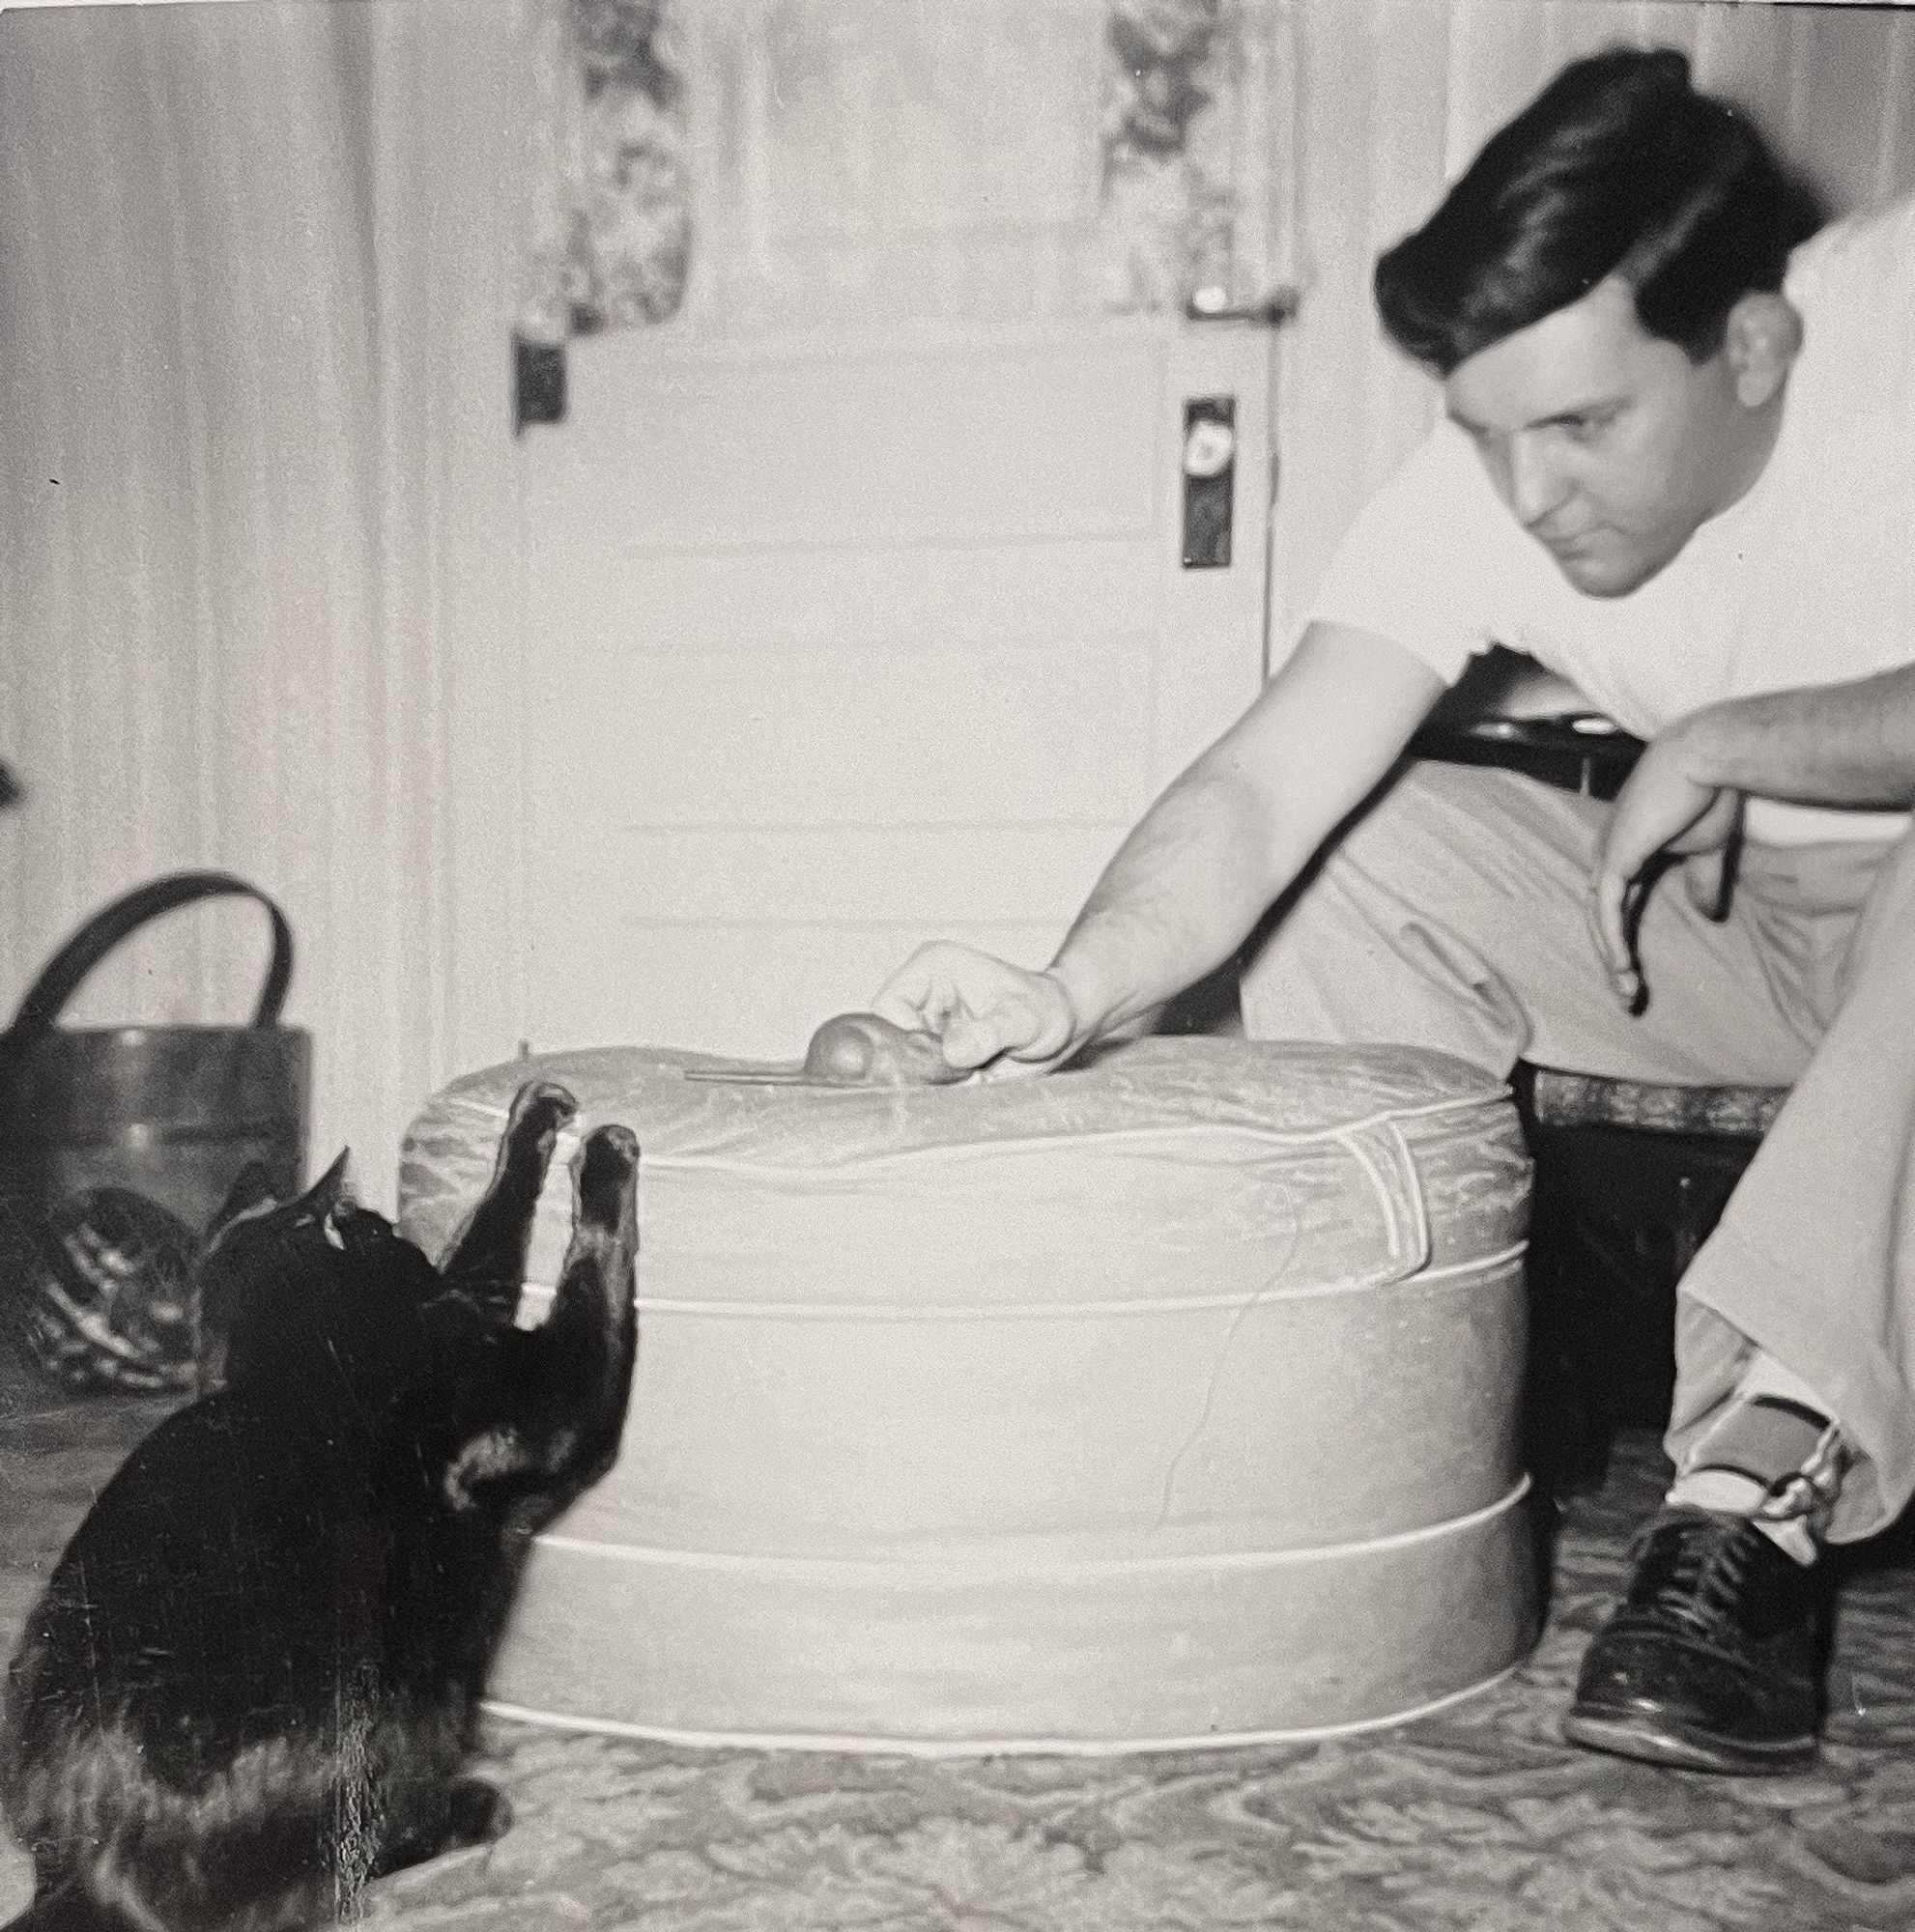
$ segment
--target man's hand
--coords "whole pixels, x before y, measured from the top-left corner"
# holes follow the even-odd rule
[[[1624,1004],[1639,1012],[1647,999],[1635,944],[1646,895],[1669,864],[1687,858],[1687,887],[1697,908],[1717,921],[1727,916],[1743,800],[1741,792],[1693,777],[1683,720],[1652,740],[1618,795],[1598,845],[1591,890],[1591,923],[1597,949]]]
[[[992,1074],[1038,1073],[1063,1057],[1074,1043],[1075,1022],[1065,988],[1052,974],[1021,969],[974,949],[948,941],[922,946],[876,994],[872,1009],[899,1026],[936,1034],[948,1065],[961,1068],[987,1067]]]
[[[1405,646],[1345,627],[1311,623],[1290,657],[1231,728],[1174,780],[1128,835],[1073,921],[1049,971],[1029,972],[964,946],[943,941],[924,947],[878,991],[873,1009],[893,1024],[936,1034],[949,1065],[1001,1075],[1041,1072],[1088,1043],[1135,1024],[1228,959],[1330,833],[1382,779],[1443,688],[1441,677]]]

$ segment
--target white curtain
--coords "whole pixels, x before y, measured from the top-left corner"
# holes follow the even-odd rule
[[[365,1193],[389,1201],[399,1131],[425,1094],[451,1071],[511,1051],[518,1014],[517,728],[509,346],[520,31],[513,0],[277,4],[7,12],[0,25],[0,745],[26,796],[0,819],[0,1004],[10,1008],[57,939],[104,899],[160,870],[209,865],[235,869],[279,898],[295,926],[300,956],[289,1015],[316,1035],[315,1156],[350,1138]],[[124,950],[75,1003],[82,1023],[235,1018],[248,1008],[265,943],[231,903],[178,918]]]

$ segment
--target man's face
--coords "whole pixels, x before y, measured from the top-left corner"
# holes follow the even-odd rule
[[[1636,317],[1632,289],[1613,276],[1576,302],[1481,351],[1454,369],[1443,384],[1447,412],[1473,440],[1500,497],[1577,589],[1597,598],[1622,596],[1648,580],[1676,554],[1701,524],[1733,500],[1749,483],[1750,412],[1737,399],[1734,375],[1723,352],[1698,364],[1676,344],[1648,334]]]

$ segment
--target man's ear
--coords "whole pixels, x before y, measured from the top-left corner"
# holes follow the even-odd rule
[[[1760,409],[1780,392],[1803,342],[1803,326],[1799,313],[1780,292],[1752,291],[1739,298],[1731,308],[1726,322],[1724,352],[1732,373],[1737,400],[1747,409]]]

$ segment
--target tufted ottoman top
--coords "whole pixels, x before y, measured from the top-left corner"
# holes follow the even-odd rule
[[[1303,1284],[1485,1252],[1521,1236],[1527,1217],[1528,1161],[1504,1085],[1464,1061],[1427,1051],[1199,1038],[1150,1038],[1114,1047],[1090,1066],[1046,1076],[931,1088],[829,1090],[735,1086],[685,1079],[685,1070],[734,1065],[706,1055],[641,1047],[595,1048],[503,1064],[457,1080],[433,1100],[407,1134],[401,1172],[402,1227],[431,1254],[442,1250],[483,1184],[510,1095],[533,1074],[564,1083],[581,1102],[576,1135],[609,1120],[631,1124],[641,1139],[646,1203],[668,1208],[685,1194],[784,1199],[764,1260],[790,1290],[836,1246],[832,1273],[842,1282],[859,1203],[882,1198],[890,1236],[906,1197],[924,1244],[955,1243],[970,1279],[981,1241],[1028,1257],[1060,1253],[1088,1213],[1105,1241],[1129,1226],[1150,1244],[1215,1243],[1219,1209],[1233,1208],[1284,1240],[1279,1272]],[[549,1285],[569,1209],[555,1163],[529,1275]],[[934,1251],[892,1257],[928,1290],[940,1274]],[[647,1260],[647,1297],[672,1258],[654,1241]],[[798,1212],[803,1200],[816,1203],[822,1219]],[[1194,1209],[1204,1226],[1179,1225]]]

